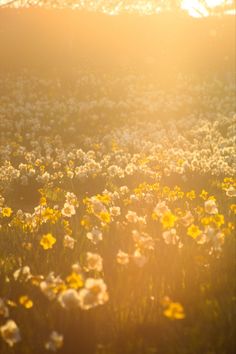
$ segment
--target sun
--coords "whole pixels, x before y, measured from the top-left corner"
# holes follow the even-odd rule
[[[214,7],[222,5],[224,2],[224,0],[207,0],[203,1],[195,0],[183,0],[181,5],[182,9],[187,11],[188,12],[190,16],[197,17],[204,17],[209,15],[209,8],[214,8]]]

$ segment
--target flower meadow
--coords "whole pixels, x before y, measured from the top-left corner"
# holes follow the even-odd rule
[[[1,74],[0,79],[0,347],[0,353],[37,354],[55,352],[67,354],[79,353],[109,354],[138,353],[179,354],[227,354],[235,352],[235,284],[236,144],[236,116],[235,83],[233,79],[207,78],[179,75],[171,87],[161,86],[153,76],[130,70],[104,73],[86,66],[74,72],[70,80],[56,73],[52,76],[41,76],[25,71],[19,74]]]

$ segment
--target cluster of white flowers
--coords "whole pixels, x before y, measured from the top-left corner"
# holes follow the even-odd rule
[[[193,86],[187,78],[180,77],[176,87],[167,92],[157,87],[148,77],[146,84],[142,77],[132,75],[121,78],[117,84],[117,77],[97,77],[95,73],[78,72],[78,80],[74,79],[74,87],[67,92],[61,91],[61,85],[55,87],[53,80],[43,79],[28,75],[22,75],[15,79],[6,75],[0,77],[0,84],[4,93],[0,99],[1,134],[0,161],[5,165],[0,171],[0,180],[1,188],[10,188],[15,181],[24,186],[30,185],[36,182],[40,185],[51,183],[60,183],[66,179],[82,181],[100,175],[105,177],[120,178],[141,174],[158,179],[160,171],[166,175],[173,173],[184,175],[193,172],[217,175],[223,174],[232,175],[236,173],[235,156],[235,114],[234,83],[215,80]],[[124,92],[118,97],[108,97],[121,84],[124,79]],[[85,100],[81,87],[91,84],[90,97]],[[88,127],[83,134],[78,134],[85,121]],[[73,207],[65,207],[65,213],[74,214]],[[112,130],[106,120],[117,122]],[[92,133],[95,126],[99,130],[94,137]],[[188,95],[180,93],[188,89]],[[155,169],[151,168],[155,165],[160,165]],[[49,88],[53,94],[48,95]],[[148,154],[148,161],[144,160]],[[183,110],[188,107],[190,111]]]

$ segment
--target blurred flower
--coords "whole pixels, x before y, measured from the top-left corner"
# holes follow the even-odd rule
[[[100,255],[95,253],[87,252],[86,255],[86,266],[88,270],[94,270],[100,272],[102,271],[103,267],[103,261],[101,256]]]
[[[58,300],[62,307],[66,309],[72,309],[79,306],[80,302],[80,300],[79,293],[74,289],[68,289],[61,292],[58,298]]]
[[[154,209],[154,213],[158,216],[160,217],[164,214],[166,214],[170,212],[170,211],[165,201],[161,201],[159,202],[158,202]]]
[[[165,243],[169,245],[170,244],[175,245],[177,244],[179,240],[179,236],[177,234],[176,229],[172,228],[172,229],[165,231],[164,231],[162,235],[165,242]]]
[[[118,207],[114,206],[110,208],[110,212],[112,216],[119,216],[121,214],[120,209],[120,207]]]
[[[98,305],[101,305],[108,301],[108,298],[107,287],[103,280],[104,279],[98,279],[88,278],[85,283],[85,288],[80,290],[79,292],[79,296],[80,306],[82,309],[87,310]]]
[[[3,300],[3,299],[0,298],[0,316],[7,317],[9,317],[9,312],[8,308]]]
[[[12,320],[8,320],[5,325],[1,326],[0,329],[0,333],[4,341],[11,347],[15,344],[21,340],[20,332],[18,327],[16,323]]]
[[[170,302],[167,307],[164,311],[164,316],[173,320],[177,319],[175,320],[184,319],[186,317],[185,315],[183,306],[180,303],[176,302]]]
[[[141,268],[147,263],[147,257],[140,252],[140,250],[136,249],[133,254],[132,257],[133,260],[136,265]]]
[[[129,262],[129,258],[130,256],[126,253],[120,250],[119,250],[116,257],[118,263],[124,265],[128,264]]]
[[[194,219],[194,218],[191,212],[189,211],[188,210],[182,218],[181,216],[180,222],[186,227],[187,227],[193,223]]]
[[[226,191],[226,195],[229,197],[236,197],[236,188],[232,186],[230,186]]]
[[[56,242],[56,239],[51,235],[53,234],[49,233],[44,235],[43,235],[40,241],[40,244],[43,248],[45,250],[51,249]]]
[[[128,222],[132,223],[136,223],[138,221],[138,217],[136,213],[137,212],[130,211],[130,209],[126,215],[126,220],[127,218]]]
[[[10,217],[12,213],[12,209],[8,207],[5,207],[1,209],[1,213],[3,217]]]
[[[54,331],[50,334],[49,341],[45,343],[45,349],[52,351],[54,351],[54,352],[61,348],[63,345],[63,335],[59,334],[55,331]]]
[[[92,243],[96,244],[103,239],[103,235],[101,231],[101,230],[96,227],[94,227],[90,233],[89,231],[86,235],[88,239],[92,241]]]
[[[30,267],[29,266],[26,266],[22,267],[16,270],[13,274],[14,279],[16,280],[20,279],[26,281],[28,281],[31,277],[32,275],[31,274]]]
[[[75,207],[75,206],[66,202],[64,205],[64,206],[61,212],[62,212],[62,215],[66,217],[70,217],[69,218],[76,214]]]
[[[209,199],[204,203],[205,211],[209,214],[217,214],[218,212],[218,211],[215,200],[211,199]]]
[[[188,227],[187,231],[187,235],[193,238],[194,239],[198,237],[202,233],[198,226],[197,226],[193,224],[192,225]]]
[[[82,287],[83,285],[84,284],[82,275],[75,271],[73,271],[66,279],[66,281],[70,288],[77,289]]]
[[[103,211],[99,213],[99,217],[103,223],[107,224],[111,222],[111,217],[109,213],[109,212],[106,211],[106,212]]]
[[[145,233],[140,233],[136,230],[133,230],[132,232],[133,240],[135,241],[135,245],[139,250],[143,249],[144,250],[154,250],[154,241],[152,237]]]
[[[161,217],[161,222],[163,226],[163,228],[170,228],[174,226],[175,222],[177,219],[177,217],[173,214],[170,212],[165,212]]]
[[[50,300],[53,300],[60,291],[65,290],[65,285],[61,278],[59,276],[55,277],[54,273],[52,271],[47,277],[45,280],[41,281],[39,285],[40,289],[45,296]]]
[[[29,309],[33,307],[33,302],[28,296],[24,295],[25,296],[21,296],[19,299],[19,302],[21,305],[27,309]]]
[[[64,246],[65,248],[74,249],[74,247],[76,240],[68,235],[65,235],[63,241]]]

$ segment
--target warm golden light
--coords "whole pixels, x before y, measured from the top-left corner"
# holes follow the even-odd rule
[[[0,0],[0,354],[235,354],[235,323],[236,295],[235,291],[236,209],[236,129],[236,84],[235,17],[228,14],[234,10],[234,0]]]
[[[187,11],[188,12],[190,16],[197,17],[201,17],[208,16],[210,13],[209,9],[210,10],[216,7],[224,5],[226,2],[223,0],[207,0],[203,1],[195,0],[183,0],[181,5],[182,9]]]

